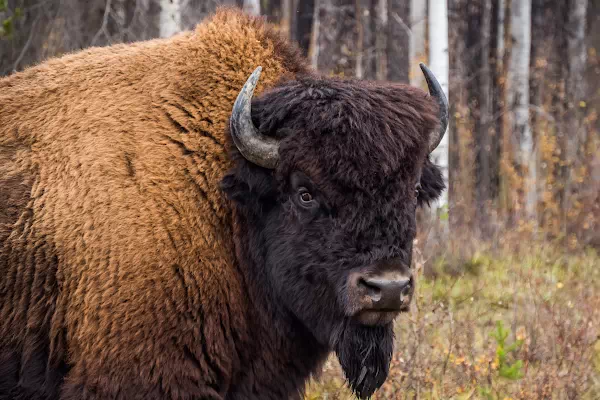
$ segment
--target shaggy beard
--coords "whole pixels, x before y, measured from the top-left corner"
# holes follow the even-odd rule
[[[368,399],[386,381],[389,371],[389,366],[392,359],[394,335],[392,325],[369,327],[363,326],[348,322],[341,330],[340,334],[335,337],[333,347],[352,391],[361,399]]]

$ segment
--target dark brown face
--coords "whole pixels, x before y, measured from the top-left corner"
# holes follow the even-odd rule
[[[408,309],[414,290],[411,266],[412,243],[416,233],[416,208],[423,202],[436,198],[444,187],[440,171],[428,161],[429,134],[437,124],[435,105],[422,92],[404,87],[387,87],[336,80],[311,79],[284,84],[252,103],[252,123],[260,133],[278,140],[276,168],[263,169],[237,154],[237,169],[224,179],[223,185],[230,198],[236,200],[240,211],[255,221],[249,233],[261,268],[268,280],[267,285],[275,302],[293,315],[321,342],[336,352],[350,385],[359,397],[368,397],[385,381],[393,348],[392,322],[399,313]]]

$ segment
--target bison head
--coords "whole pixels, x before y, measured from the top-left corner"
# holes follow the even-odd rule
[[[412,243],[416,233],[416,207],[438,197],[445,186],[440,171],[429,159],[429,154],[438,145],[446,130],[448,106],[440,85],[427,67],[421,65],[429,86],[430,94],[406,85],[312,76],[304,76],[280,83],[258,98],[251,99],[261,71],[258,67],[241,91],[233,108],[229,126],[236,166],[223,180],[223,188],[244,219],[248,262],[259,277],[266,297],[287,315],[304,325],[317,341],[335,351],[352,389],[362,398],[369,397],[386,379],[393,348],[392,322],[399,313],[408,309],[414,288],[411,272]]]

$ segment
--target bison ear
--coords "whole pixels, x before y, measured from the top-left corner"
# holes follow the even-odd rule
[[[438,199],[442,192],[446,188],[444,182],[442,173],[438,166],[432,163],[428,157],[425,162],[423,168],[420,182],[421,186],[419,191],[418,202],[419,206],[426,204],[428,205],[432,202]]]

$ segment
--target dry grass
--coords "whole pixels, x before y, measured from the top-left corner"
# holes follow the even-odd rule
[[[419,267],[418,296],[411,312],[398,320],[396,328],[397,344],[388,380],[373,399],[600,399],[600,256],[592,251],[576,255],[565,255],[550,246],[534,246],[517,254],[506,250],[477,252],[466,261],[460,262],[440,258],[428,267],[427,279]],[[343,376],[336,361],[333,357],[318,380],[311,382],[306,399],[354,399],[344,385]],[[499,321],[507,332],[506,344],[500,345],[495,335]]]

